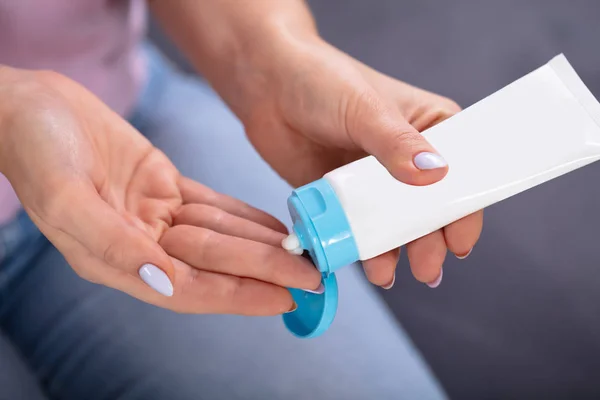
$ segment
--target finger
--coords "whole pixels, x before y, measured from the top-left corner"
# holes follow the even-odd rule
[[[452,100],[418,89],[419,92],[424,92],[419,96],[425,96],[425,100],[419,110],[414,114],[409,122],[413,126],[422,132],[440,123],[461,111],[461,107]]]
[[[398,261],[400,253],[400,249],[398,248],[371,259],[362,262],[363,268],[368,279],[372,283],[386,289],[391,289],[391,288],[395,282],[395,271]]]
[[[389,171],[395,178],[405,183],[413,185],[427,185],[438,181],[446,175],[448,170],[446,162],[418,131],[405,120],[397,109],[384,105],[375,95],[367,94],[358,99],[355,106],[349,108],[347,122],[348,133],[353,140],[367,152],[375,156]]]
[[[182,195],[184,204],[195,203],[205,204],[217,207],[239,217],[250,220],[282,233],[287,234],[287,228],[282,223],[272,216],[241,201],[215,191],[188,178],[181,177],[179,181],[179,185]]]
[[[286,235],[282,233],[252,221],[230,214],[222,209],[204,204],[188,204],[181,207],[175,216],[173,225],[188,225],[201,227],[226,235],[252,240],[279,247]]]
[[[411,269],[413,274],[418,281],[425,283],[433,287],[439,285],[442,272],[442,267],[447,251],[443,231],[439,230],[416,240],[410,243],[406,246]]]
[[[165,297],[150,289],[141,281],[133,276],[101,264],[90,263],[89,268],[102,284],[116,289],[148,303],[182,313],[205,314],[235,314],[253,316],[270,316],[285,313],[295,308],[295,304],[288,290],[279,286],[248,278],[242,278],[195,269],[183,262],[176,259],[171,259],[175,272],[176,279],[174,283],[176,293],[171,297]]]
[[[174,306],[176,310],[185,311],[194,305],[204,313],[227,314],[235,314],[261,316],[278,315],[289,311],[296,307],[289,291],[282,287],[254,279],[227,275],[196,269],[178,260],[174,260],[178,273],[182,269],[182,280],[176,285],[182,296],[176,302]]]
[[[308,261],[301,257],[291,255],[280,247],[275,247],[262,243],[236,237],[224,235],[207,229],[185,225],[180,225],[171,228],[161,237],[160,244],[168,254],[187,263],[195,268],[242,277],[252,278],[286,287],[317,290],[320,284],[321,276],[317,269]]]
[[[449,250],[459,258],[465,258],[469,255],[479,238],[483,227],[483,209],[473,214],[467,216],[443,228],[445,240]]]
[[[69,184],[60,195],[65,198],[55,200],[51,209],[47,210],[42,218],[51,226],[61,231],[80,244],[92,255],[108,265],[117,269],[128,273],[137,279],[141,279],[152,288],[165,296],[173,296],[173,289],[174,271],[170,258],[148,233],[138,227],[131,219],[119,214],[100,197],[91,183],[78,182]]]

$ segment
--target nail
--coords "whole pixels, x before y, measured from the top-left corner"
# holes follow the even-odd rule
[[[140,268],[138,272],[142,280],[152,288],[161,294],[170,298],[173,294],[173,286],[167,274],[155,265],[147,263]]]
[[[286,312],[285,313],[285,314],[293,312],[297,310],[298,306],[296,302],[294,302],[292,308]]]
[[[325,290],[325,289],[322,283],[321,283],[318,288],[314,290],[310,290],[306,289],[304,291],[309,293],[318,294],[323,294]]]
[[[433,281],[426,284],[431,288],[437,288],[440,284],[442,280],[443,276],[443,267],[440,271],[440,275]]]
[[[428,152],[421,152],[414,157],[414,163],[417,168],[421,170],[428,170],[446,167],[447,165],[446,161],[439,155],[434,153]]]
[[[384,286],[381,287],[386,290],[387,290],[391,289],[394,285],[396,277],[395,272],[393,276],[393,277],[390,283]]]
[[[466,258],[472,253],[473,249],[472,247],[466,254],[462,255],[455,255],[456,258],[460,260],[462,260]]]

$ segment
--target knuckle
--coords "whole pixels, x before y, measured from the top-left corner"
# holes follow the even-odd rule
[[[358,101],[355,114],[360,118],[369,118],[379,123],[384,124],[388,122],[389,109],[379,97],[377,94],[366,91],[359,94],[357,99]]]
[[[370,90],[357,90],[342,100],[340,108],[343,127],[344,125],[346,131],[350,136],[363,134],[363,121],[371,121],[374,116],[378,116],[382,108],[382,104],[377,95]]]
[[[216,240],[217,234],[211,230],[187,225],[178,225],[168,229],[159,241],[159,245],[169,254],[186,261],[191,257],[190,249],[194,249],[194,263],[200,263],[196,267],[203,265],[208,262],[210,258],[208,254],[213,247],[217,246]]]
[[[208,206],[204,206],[204,217],[207,222],[210,226],[218,226],[222,224],[226,218],[227,213],[221,209],[216,207]]]
[[[395,130],[390,137],[389,145],[389,149],[393,154],[398,152],[410,150],[411,152],[414,147],[422,144],[425,140],[421,135],[413,131],[407,130]]]
[[[212,262],[212,258],[213,250],[219,247],[218,244],[218,239],[219,235],[215,232],[207,229],[200,229],[194,232],[194,244],[197,250],[198,254],[198,259],[199,265],[196,265],[196,267],[202,266]]]
[[[123,261],[124,257],[124,249],[118,243],[114,242],[110,242],[105,248],[103,252],[103,256],[102,258],[105,263],[111,266],[120,267]]]
[[[228,280],[221,286],[219,296],[234,304],[236,303],[236,300],[239,296],[243,282],[242,278],[236,277]]]
[[[191,208],[186,211],[186,214],[182,214],[183,217],[188,218],[196,224],[201,227],[210,227],[217,226],[222,223],[223,219],[226,218],[226,213],[222,210],[216,207],[211,206],[206,204],[195,204],[192,210]]]
[[[221,198],[221,194],[218,192],[208,187],[203,187],[202,193],[201,200],[204,204],[198,204],[201,205],[205,205],[209,206],[213,205],[218,204]]]
[[[240,299],[244,282],[242,278],[234,276],[228,276],[227,279],[221,279],[214,285],[205,289],[200,295],[200,300],[205,309],[218,313],[230,313],[236,310],[233,309],[243,303]]]
[[[288,268],[287,268],[279,262],[280,258],[275,256],[274,252],[275,248],[268,246],[261,246],[261,248],[256,250],[258,251],[257,258],[259,271],[264,280],[276,283],[282,283],[289,281],[288,276]]]
[[[431,122],[430,125],[434,125],[447,119],[460,112],[462,109],[457,103],[452,100],[448,98],[442,97],[436,103],[435,107],[433,107],[430,113],[430,118]]]
[[[69,217],[68,209],[73,199],[73,194],[67,185],[59,183],[47,182],[41,188],[42,194],[35,203],[35,210],[42,219],[51,226],[59,229],[65,225],[65,219]]]
[[[180,275],[181,279],[176,282],[175,294],[183,299],[192,297],[199,299],[202,309],[204,309],[214,296],[213,289],[214,291],[214,286],[206,285],[198,269],[194,268],[190,268],[185,275]]]
[[[453,115],[462,111],[462,107],[457,103],[453,100],[445,97],[442,100],[444,105],[444,109],[446,110]]]
[[[421,105],[417,114],[421,116],[418,121],[416,127],[420,132],[428,129],[453,116],[462,110],[460,106],[454,101],[445,97],[437,95],[432,95],[429,99]]]

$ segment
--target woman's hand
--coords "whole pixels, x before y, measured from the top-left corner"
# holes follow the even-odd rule
[[[175,0],[167,2],[153,1],[150,5],[157,19],[193,63],[211,83],[245,125],[249,138],[266,161],[284,178],[295,187],[319,178],[326,172],[371,153],[400,181],[415,185],[431,184],[443,178],[448,170],[444,160],[418,132],[456,113],[460,108],[452,101],[413,87],[378,73],[323,41],[319,36],[313,18],[303,0],[227,1],[198,2]],[[412,271],[417,279],[434,287],[439,284],[442,274],[442,265],[448,249],[459,257],[467,256],[481,233],[483,216],[480,212],[406,245]],[[399,251],[395,250],[363,264],[370,282],[388,288],[393,284]]]
[[[71,80],[52,72],[34,72],[0,68],[0,171],[8,177],[31,219],[64,256],[76,272],[84,278],[125,292],[142,300],[181,312],[266,315],[283,313],[293,308],[293,300],[285,287],[313,289],[319,287],[320,275],[308,261],[288,254],[278,246],[286,231],[282,224],[272,217],[241,202],[220,194],[181,176],[169,160],[137,131],[86,90]],[[189,260],[194,266],[176,259]]]
[[[444,160],[419,132],[432,126],[460,111],[459,105],[450,100],[414,87],[379,73],[336,49],[315,36],[311,39],[270,41],[273,48],[258,50],[271,55],[264,58],[256,57],[255,66],[264,79],[248,80],[241,84],[248,96],[242,104],[238,98],[237,103],[250,140],[274,169],[295,187],[319,178],[330,170],[369,154],[374,155],[398,180],[413,185],[427,185],[442,179],[448,170]],[[406,245],[413,274],[420,281],[435,287],[441,281],[443,263],[448,249],[459,257],[467,256],[478,239],[482,228],[483,213],[479,212]],[[363,263],[370,282],[388,288],[393,284],[399,249]]]

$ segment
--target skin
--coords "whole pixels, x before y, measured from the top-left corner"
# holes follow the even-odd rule
[[[46,71],[32,72],[0,66],[0,171],[8,178],[32,220],[83,278],[120,290],[149,303],[185,313],[228,313],[248,315],[274,315],[295,308],[287,287],[317,289],[320,279],[318,272],[305,258],[289,255],[279,246],[287,231],[281,223],[269,215],[181,176],[171,162],[138,132],[83,87],[61,75]],[[242,2],[233,0],[154,0],[150,6],[162,25],[243,122],[251,142],[270,165],[294,187],[319,178],[329,170],[371,153],[399,180],[412,185],[427,185],[444,178],[448,168],[421,171],[412,163],[416,153],[436,151],[419,133],[460,110],[452,101],[385,76],[332,47],[319,37],[311,16],[301,0],[262,0]],[[480,236],[483,216],[480,212],[406,245],[412,271],[420,282],[433,282],[439,275],[447,250],[459,255],[467,254]],[[388,286],[393,279],[399,249],[363,263],[368,279],[376,285]],[[137,274],[139,267],[150,262],[166,272],[174,286],[174,296],[166,297],[149,288]]]
[[[181,176],[169,160],[136,130],[80,85],[54,72],[32,72],[3,68],[0,72],[0,99],[11,99],[0,104],[0,171],[8,177],[31,219],[64,256],[76,272],[85,279],[123,291],[144,301],[180,312],[193,313],[230,313],[250,315],[275,315],[293,308],[293,301],[286,287],[315,289],[320,284],[320,275],[308,261],[288,254],[278,245],[285,236],[285,227],[274,218],[237,200],[218,193],[198,183]],[[168,298],[151,289],[138,276],[138,268],[145,263],[153,263],[168,274],[174,286],[174,295]]]
[[[163,27],[243,122],[250,140],[265,160],[293,186],[299,186],[319,178],[331,170],[371,153],[400,181],[413,185],[425,185],[437,182],[446,175],[448,168],[424,171],[417,170],[413,162],[414,156],[423,151],[436,151],[419,133],[460,111],[460,107],[450,99],[420,89],[380,73],[335,48],[319,37],[313,18],[302,0],[262,0],[241,2],[234,0],[165,1],[155,0],[150,3],[153,11]],[[483,222],[483,210],[406,245],[413,275],[422,283],[434,282],[439,277],[447,251],[460,256],[468,254],[479,238]],[[374,284],[386,287],[393,281],[399,250],[395,250],[363,263],[367,277]]]

